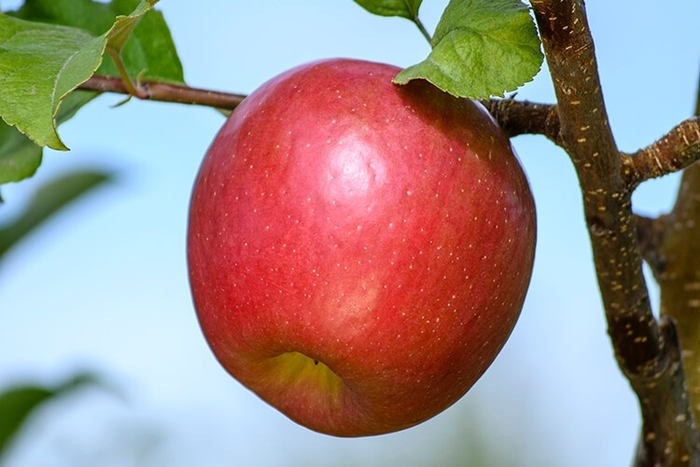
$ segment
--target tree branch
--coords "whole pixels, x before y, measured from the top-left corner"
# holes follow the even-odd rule
[[[651,145],[630,155],[623,155],[623,173],[627,186],[632,190],[642,182],[649,179],[662,176],[686,168],[700,159],[700,120],[695,117],[685,121],[678,125],[662,138]]]
[[[642,270],[642,260],[638,242],[636,220],[631,208],[632,189],[622,170],[625,166],[610,130],[599,78],[593,42],[587,20],[583,0],[531,0],[557,97],[561,144],[574,164],[580,183],[599,286],[605,308],[608,330],[619,366],[630,382],[640,401],[644,425],[637,458],[637,466],[656,466],[687,465],[690,458],[696,464],[700,463],[699,440],[683,384],[685,380],[678,341],[671,322],[657,323],[650,306],[648,293]]]
[[[684,365],[688,370],[686,383],[690,397],[690,401],[696,417],[700,417],[700,334],[700,165],[695,164],[684,171],[674,207],[668,215],[661,217],[656,221],[664,226],[660,244],[655,250],[655,255],[664,258],[664,268],[657,276],[661,293],[661,315],[674,319],[677,324]]]
[[[622,176],[629,191],[633,191],[641,182],[682,170],[700,160],[700,119],[695,117],[682,122],[653,144],[632,154],[620,153]],[[560,146],[564,145],[561,135],[558,110],[556,105],[534,103],[509,99],[491,99],[480,101],[510,137],[526,134],[541,134]]]
[[[193,88],[187,86],[153,81],[146,81],[138,83],[139,92],[135,97],[149,100],[208,106],[226,110],[233,110],[244,99],[243,95]],[[122,80],[117,77],[94,75],[81,85],[78,89],[102,92],[108,92],[132,95]]]
[[[634,465],[637,467],[696,466],[700,465],[700,453],[698,449],[698,435],[693,422],[693,415],[687,399],[680,395],[686,395],[685,378],[679,348],[674,320],[664,320],[659,324],[662,336],[658,372],[629,380],[639,399],[643,423],[642,433],[637,448]]]
[[[667,259],[665,255],[661,250],[666,229],[666,216],[662,216],[653,218],[637,215],[637,235],[642,256],[644,260],[649,266],[657,282],[662,278],[666,271]]]
[[[556,105],[532,103],[527,101],[517,101],[513,99],[491,99],[480,101],[498,122],[509,137],[525,134],[542,134],[556,144],[561,145],[559,118]]]
[[[582,1],[536,0],[532,2],[556,91],[562,144],[574,163],[584,196],[584,207],[593,249],[599,283],[605,305],[609,328],[618,360],[625,371],[633,374],[643,372],[646,366],[653,362],[659,347],[659,334],[649,303],[646,285],[643,277],[634,221],[631,211],[631,193],[621,179],[621,160],[609,126],[598,76],[593,44]]]
[[[674,206],[670,213],[654,219],[641,218],[639,234],[645,260],[650,266],[660,286],[661,296],[661,314],[674,320],[677,326],[684,367],[689,370],[686,375],[686,385],[695,419],[700,420],[700,241],[700,164],[694,164],[684,170]],[[649,150],[650,160],[661,159],[657,166],[667,167],[688,165],[698,154],[698,118],[694,117],[678,126]],[[700,82],[697,91],[695,115],[700,115]],[[642,163],[636,166],[642,174],[647,170]]]

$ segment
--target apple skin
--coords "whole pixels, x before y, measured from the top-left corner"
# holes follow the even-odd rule
[[[421,79],[400,87],[390,82],[400,69],[389,65],[346,59],[332,59],[299,66],[270,80],[245,99],[229,118],[208,149],[195,183],[190,206],[187,246],[190,283],[199,323],[213,353],[232,376],[291,419],[317,432],[346,437],[382,434],[405,429],[433,417],[461,398],[494,360],[510,334],[522,308],[533,265],[536,235],[535,207],[528,182],[506,136],[480,103],[447,95]]]

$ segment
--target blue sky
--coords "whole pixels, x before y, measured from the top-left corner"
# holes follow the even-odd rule
[[[202,338],[193,311],[187,282],[184,243],[189,193],[202,156],[224,119],[211,109],[138,101],[113,109],[122,97],[107,94],[92,103],[60,130],[70,153],[48,152],[36,178],[4,188],[0,222],[10,219],[39,184],[73,168],[96,167],[116,171],[117,180],[62,213],[8,254],[0,265],[0,385],[24,381],[53,382],[85,368],[97,371],[119,388],[122,398],[96,390],[84,391],[42,411],[9,455],[6,466],[243,465],[421,465],[474,447],[481,438],[468,434],[478,425],[487,441],[484,449],[516,453],[519,466],[615,466],[629,464],[639,428],[636,400],[613,360],[596,285],[575,174],[566,155],[542,137],[522,135],[513,141],[529,177],[538,207],[538,249],[533,279],[522,316],[508,344],[489,371],[458,404],[423,425],[400,433],[367,439],[337,439],[314,433],[294,424],[246,390],[220,368]],[[349,0],[289,2],[277,0],[239,1],[209,0],[203,8],[183,0],[162,0],[159,5],[170,25],[190,85],[247,94],[269,78],[297,64],[318,58],[346,56],[407,66],[422,60],[430,48],[408,20],[373,17]],[[611,124],[621,150],[633,151],[648,144],[689,115],[693,108],[699,64],[696,34],[700,5],[694,0],[658,3],[623,0],[616,2],[587,2]],[[634,197],[636,210],[652,215],[670,208],[679,177],[671,176],[642,185]],[[517,93],[519,99],[553,103],[552,86],[545,70]],[[432,30],[447,2],[426,0],[421,12],[425,23]],[[3,0],[3,9],[17,3]]]

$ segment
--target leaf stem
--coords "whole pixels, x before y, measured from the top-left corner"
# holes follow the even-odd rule
[[[113,63],[114,63],[121,78],[125,88],[130,96],[136,97],[140,99],[145,99],[148,97],[140,87],[138,83],[134,84],[130,77],[128,72],[119,52],[111,47],[107,47],[106,51],[112,59]]]
[[[421,33],[431,46],[432,48],[432,38],[430,34],[425,27],[417,15],[413,18],[414,25],[415,24],[416,25]]]

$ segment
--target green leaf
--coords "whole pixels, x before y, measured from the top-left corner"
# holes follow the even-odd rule
[[[40,188],[35,194],[26,210],[14,221],[10,225],[0,226],[0,259],[11,247],[38,227],[58,211],[99,186],[112,179],[112,175],[101,171],[86,170],[70,173],[48,183]]]
[[[18,433],[26,420],[32,412],[43,404],[56,398],[90,385],[100,384],[98,378],[91,374],[81,373],[54,387],[31,385],[12,388],[0,393],[0,440],[0,454],[6,449],[12,437]]]
[[[41,145],[57,149],[67,149],[57,133],[57,125],[71,117],[97,94],[74,90],[96,72],[119,77],[118,71],[112,60],[101,60],[105,50],[121,58],[129,75],[162,81],[180,83],[184,81],[182,67],[168,28],[161,13],[150,8],[158,0],[115,0],[108,4],[85,0],[27,0],[24,5],[10,16],[0,13],[0,115],[7,124],[15,127],[35,144],[22,135],[16,134],[4,125],[0,125],[0,182],[17,181],[32,175],[41,162]]]
[[[431,38],[418,16],[418,11],[423,0],[353,0],[368,11],[381,16],[394,16],[406,18],[410,20],[416,25],[423,36],[430,42]]]
[[[371,13],[382,16],[396,16],[414,20],[418,17],[418,11],[423,0],[353,0],[358,4]]]
[[[30,22],[0,14],[0,115],[7,124],[15,126],[40,146],[47,146],[57,149],[67,149],[56,132],[54,120],[61,100],[72,90],[91,76],[99,65],[105,45],[105,38],[95,38],[80,29]]]
[[[0,119],[0,184],[19,181],[25,178],[31,177],[36,171],[42,160],[42,148],[31,141],[28,137],[21,133],[14,127],[9,126]]]
[[[41,164],[43,149],[31,141],[27,136],[23,134],[15,127],[11,127],[0,120],[0,185],[10,182],[16,182],[32,176]],[[67,96],[60,105],[56,119],[57,125],[69,119],[85,104],[95,97],[98,93],[89,91],[74,91]]]
[[[131,15],[127,16],[123,15],[117,16],[115,23],[106,34],[108,41],[107,48],[120,52],[126,43],[132,33],[138,22],[146,13],[157,0],[150,0],[148,1],[143,1],[138,5]]]
[[[135,0],[114,0],[109,3],[102,3],[91,0],[26,0],[23,6],[12,14],[24,19],[80,28],[95,36],[101,36],[112,29],[118,16],[135,16],[140,13],[137,9],[147,9],[135,26],[125,42],[121,51],[122,58],[130,75],[135,76],[145,71],[142,78],[177,83],[184,83],[183,69],[168,27],[161,12],[153,9],[148,9],[146,5],[153,5],[156,1],[142,2]],[[96,74],[119,76],[118,71],[111,60],[104,60]]]
[[[451,0],[444,12],[431,42],[433,49],[425,61],[407,68],[398,74],[394,81],[399,84],[404,84],[413,79],[426,79],[442,90],[459,97],[482,98],[493,96],[502,96],[531,80],[540,70],[543,59],[535,26],[526,5],[517,0]]]

